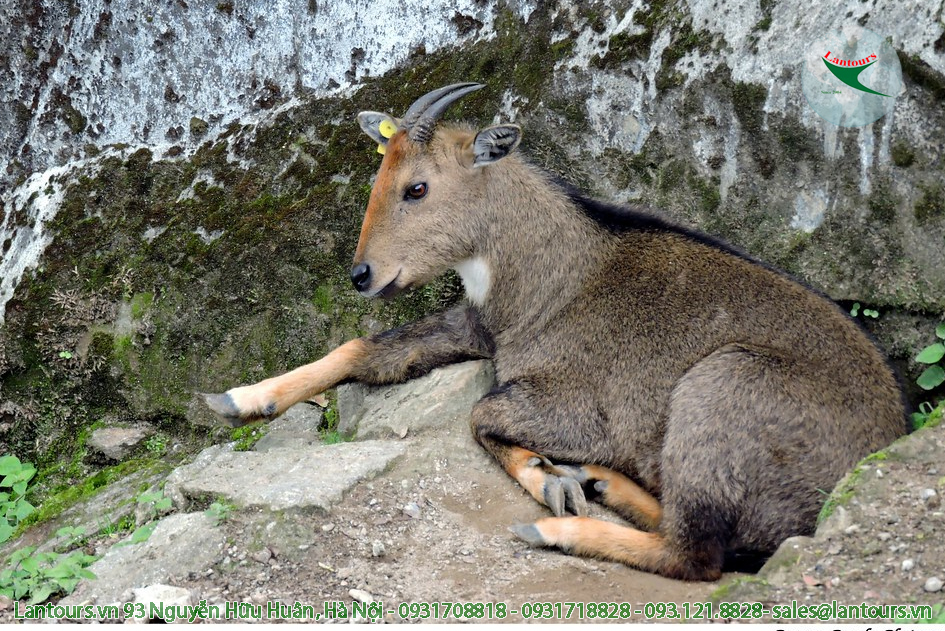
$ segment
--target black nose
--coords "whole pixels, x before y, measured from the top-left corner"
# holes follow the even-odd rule
[[[370,267],[365,263],[360,263],[351,270],[351,280],[355,288],[359,291],[364,291],[369,286],[371,273]]]

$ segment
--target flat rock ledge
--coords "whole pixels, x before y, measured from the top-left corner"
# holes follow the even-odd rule
[[[405,447],[397,443],[378,441],[366,441],[281,450],[277,453],[234,452],[231,445],[215,445],[205,450],[191,463],[175,470],[167,479],[164,492],[180,508],[186,510],[191,498],[221,497],[240,507],[252,507],[278,511],[290,509],[313,509],[326,511],[341,499],[344,493],[361,481],[372,478],[384,471],[399,457],[405,453]]]
[[[422,377],[400,384],[389,386],[367,386],[355,383],[343,385],[338,389],[339,431],[342,435],[355,436],[360,440],[375,438],[403,438],[439,428],[459,428],[466,432],[473,406],[495,385],[495,373],[492,361],[479,360],[459,363],[439,368]]]

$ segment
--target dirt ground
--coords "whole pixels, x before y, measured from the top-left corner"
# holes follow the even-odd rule
[[[316,611],[323,611],[323,601],[341,600],[351,603],[351,589],[363,590],[382,602],[384,611],[397,610],[401,603],[426,602],[480,602],[505,603],[509,610],[520,610],[523,603],[566,602],[628,602],[638,609],[648,602],[705,602],[717,583],[687,583],[639,572],[619,564],[573,557],[551,550],[536,550],[515,538],[507,526],[532,521],[548,514],[482,453],[468,457],[489,472],[474,481],[451,476],[447,462],[435,463],[432,471],[417,471],[417,462],[402,461],[389,474],[356,488],[331,515],[289,515],[277,520],[264,513],[238,513],[224,524],[228,538],[235,543],[228,549],[228,557],[212,574],[188,578],[181,583],[212,603],[236,600],[261,604],[271,600],[316,605]],[[597,507],[598,517],[619,520]],[[508,621],[523,621],[521,616],[509,615]],[[388,621],[400,620],[400,616],[385,616]]]

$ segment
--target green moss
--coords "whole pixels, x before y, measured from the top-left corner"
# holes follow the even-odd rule
[[[914,215],[917,221],[921,224],[937,219],[945,215],[945,187],[938,183],[921,186],[922,194],[920,198],[916,203],[914,207]]]
[[[61,487],[41,498],[31,498],[37,508],[21,525],[15,537],[32,526],[51,520],[80,501],[90,498],[100,492],[108,485],[132,473],[148,468],[152,468],[156,471],[163,470],[167,468],[163,463],[148,459],[142,458],[129,460],[116,465],[107,467],[88,476],[78,482]]]
[[[936,71],[916,54],[910,55],[897,49],[897,52],[904,76],[908,78],[917,86],[928,92],[934,101],[939,102],[945,100],[945,76]]]
[[[899,139],[894,142],[891,147],[891,157],[894,164],[899,167],[905,168],[910,166],[914,163],[915,157],[914,152],[906,141]]]
[[[714,603],[732,600],[737,597],[738,590],[742,587],[748,585],[757,585],[768,586],[768,582],[755,576],[741,576],[724,583],[714,590],[709,596],[709,600]]]
[[[720,184],[718,178],[711,180],[706,180],[693,175],[690,179],[692,188],[696,190],[699,196],[701,203],[701,210],[705,213],[709,214],[713,213],[717,210],[721,203]]]
[[[769,126],[774,130],[778,144],[778,148],[787,164],[793,168],[799,161],[806,161],[814,163],[819,163],[823,161],[823,153],[822,144],[817,134],[814,130],[803,125],[795,115],[778,116],[776,115],[769,118]],[[761,103],[763,107],[764,100],[762,97]]]
[[[761,135],[764,114],[763,106],[767,97],[767,89],[764,85],[740,82],[735,82],[732,88],[732,100],[734,111],[744,131],[750,135]]]
[[[69,106],[63,110],[63,117],[67,125],[73,134],[79,134],[86,128],[87,122],[86,117],[73,107]]]
[[[874,222],[882,224],[890,224],[895,220],[898,214],[898,207],[901,202],[900,198],[896,195],[891,182],[888,178],[882,177],[877,177],[873,185],[873,189],[867,200],[869,212],[869,219]]]
[[[332,313],[334,306],[333,293],[331,288],[326,285],[319,285],[316,289],[313,296],[312,301],[316,309],[321,313]]]
[[[833,514],[838,506],[846,506],[854,495],[863,471],[863,467],[871,463],[884,461],[888,459],[888,455],[885,450],[881,450],[865,457],[844,477],[828,495],[817,518],[817,525],[821,524]]]
[[[207,133],[209,126],[207,122],[197,117],[191,117],[189,124],[189,129],[192,137],[196,139],[201,138]]]
[[[93,362],[96,360],[111,361],[114,351],[114,340],[112,334],[103,331],[99,331],[94,333],[88,349],[88,358]]]
[[[646,30],[641,33],[631,34],[625,32],[616,34],[609,38],[607,52],[602,55],[595,56],[591,61],[591,66],[602,69],[613,69],[618,68],[632,59],[644,59],[648,57],[653,38],[653,31]]]
[[[250,451],[259,440],[267,433],[269,426],[265,421],[260,421],[236,428],[231,432],[231,440],[235,442],[234,451]]]
[[[133,295],[131,301],[131,314],[133,319],[138,320],[141,318],[150,307],[154,298],[154,294],[151,292],[140,292]]]

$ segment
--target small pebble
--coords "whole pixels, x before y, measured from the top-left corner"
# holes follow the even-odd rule
[[[332,523],[327,523],[323,525],[322,524],[321,529],[322,531],[327,533],[334,529],[335,525]]]
[[[845,534],[853,534],[859,531],[860,529],[859,525],[853,524],[844,529]]]
[[[405,505],[402,510],[407,515],[413,519],[419,519],[421,515],[421,511],[419,505],[412,502]]]
[[[875,471],[876,477],[878,478],[882,478],[884,475],[881,469],[877,468]]]
[[[881,541],[885,542],[891,539],[892,535],[891,534],[886,532],[881,532],[883,533],[879,533],[878,537]]]
[[[374,541],[372,544],[372,556],[377,557],[382,557],[386,555],[386,549],[383,543],[379,541]]]
[[[267,548],[263,548],[263,549],[257,552],[252,554],[251,557],[253,560],[263,564],[267,564],[272,557],[271,551]]]
[[[915,564],[914,560],[910,558],[902,560],[901,567],[902,571],[906,572],[910,571],[914,568]]]
[[[368,592],[363,590],[357,589],[350,589],[348,593],[354,599],[366,604],[374,602],[374,597]]]
[[[935,490],[931,488],[925,488],[920,491],[920,500],[927,501],[936,496],[937,494]]]
[[[935,593],[941,591],[943,586],[943,582],[940,578],[936,577],[931,577],[927,579],[923,587],[925,591],[931,593]]]

